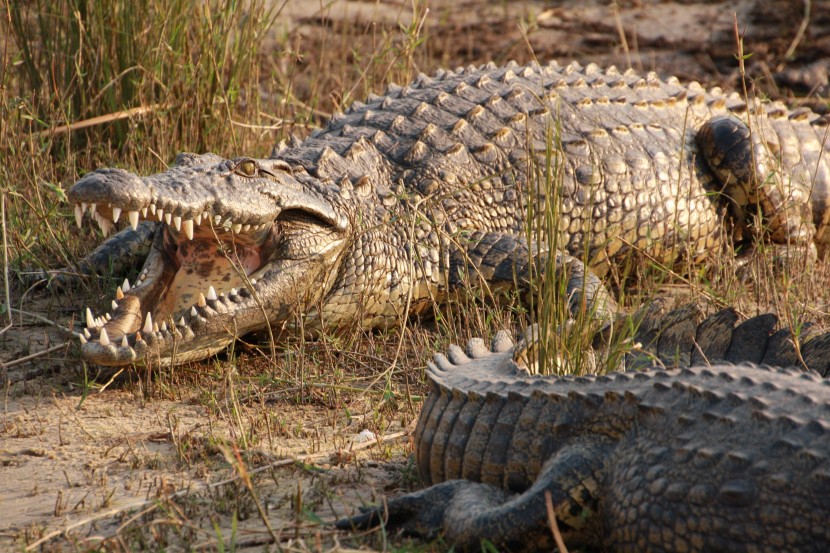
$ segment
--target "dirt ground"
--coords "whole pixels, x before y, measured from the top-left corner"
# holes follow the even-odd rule
[[[0,550],[64,550],[158,548],[216,549],[218,545],[259,548],[278,541],[288,549],[330,549],[345,538],[314,524],[380,498],[382,494],[413,485],[414,476],[407,460],[415,412],[407,412],[382,395],[344,394],[308,382],[287,384],[264,403],[257,372],[258,355],[248,351],[237,364],[207,362],[187,369],[188,375],[149,375],[137,369],[114,375],[84,372],[75,347],[49,326],[25,317],[0,337],[4,391],[0,433]],[[428,3],[422,31],[432,65],[421,69],[505,60],[553,59],[627,67],[734,89],[740,84],[736,58],[735,20],[745,39],[749,75],[759,92],[826,111],[830,65],[830,1],[646,2],[503,2],[442,0]],[[274,44],[295,44],[306,53],[299,63],[308,63],[339,28],[333,21],[391,32],[414,23],[410,1],[288,1],[274,29]],[[29,291],[16,299],[23,309],[66,324],[81,310],[70,298]],[[346,365],[359,367],[348,382],[351,390],[367,384],[388,367],[388,349],[367,347],[374,360]],[[415,365],[390,376],[399,380],[421,374]],[[421,356],[403,360],[422,365],[430,347],[414,344]],[[386,401],[384,421],[365,420]],[[323,345],[308,355],[332,355]],[[232,383],[238,370],[247,389]],[[413,394],[424,393],[423,385],[414,385]]]

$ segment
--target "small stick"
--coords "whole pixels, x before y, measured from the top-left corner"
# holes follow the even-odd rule
[[[38,352],[19,358],[4,363],[0,361],[0,368],[6,369],[49,354],[59,350],[68,346],[70,342],[67,341],[60,344]]]
[[[53,136],[66,133],[71,131],[98,125],[131,117],[159,110],[165,107],[162,103],[148,106],[140,106],[120,111],[115,113],[99,116],[69,124],[33,133],[37,137],[42,137]]]
[[[81,333],[72,330],[38,314],[22,310],[16,308],[12,308],[9,310],[22,316],[27,316],[54,327],[75,338],[80,338]]]
[[[811,0],[804,0],[804,14],[798,30],[791,44],[784,55],[785,60],[790,60],[794,57],[795,51],[803,39],[810,22],[811,6]]]
[[[544,494],[548,521],[550,527],[559,552],[562,553],[569,553],[559,530],[552,502],[551,492],[549,490],[545,490]]]
[[[4,279],[4,283],[5,303],[8,310],[9,326],[13,324],[11,309],[9,273],[8,252],[7,233],[5,213],[5,205],[6,193],[4,191],[0,200],[0,225],[2,226],[3,236]],[[7,330],[10,327],[6,327],[3,331]]]

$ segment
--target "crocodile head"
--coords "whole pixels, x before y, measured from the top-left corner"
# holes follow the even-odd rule
[[[101,169],[87,174],[68,191],[79,226],[84,213],[90,213],[106,234],[117,220],[125,218],[135,230],[142,218],[159,221],[153,245],[136,282],[127,281],[117,290],[112,313],[96,318],[87,308],[82,350],[85,359],[96,364],[115,366],[145,361],[167,365],[205,358],[227,347],[235,337],[270,323],[291,320],[297,308],[318,300],[325,291],[327,276],[332,274],[348,242],[350,221],[338,207],[330,189],[305,174],[295,175],[283,160],[242,158],[227,160],[215,155],[180,154],[173,166],[163,173],[143,177],[118,169]]]

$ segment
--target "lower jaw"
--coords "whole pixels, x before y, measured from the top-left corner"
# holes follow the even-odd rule
[[[177,280],[174,263],[165,263],[163,252],[156,250],[145,265],[147,276],[120,301],[115,315],[103,327],[104,331],[112,329],[113,336],[103,339],[103,332],[96,338],[89,335],[81,349],[86,360],[99,365],[118,366],[133,364],[172,365],[204,359],[227,348],[237,336],[254,330],[268,322],[289,321],[297,314],[307,315],[307,306],[316,304],[326,292],[321,276],[332,272],[340,250],[298,259],[282,259],[259,268],[247,277],[244,271],[233,270],[234,277],[222,282],[222,286],[232,286],[235,277],[241,284],[237,290],[232,288],[223,294],[211,286],[206,293],[198,292],[194,302],[188,305],[184,300],[174,301],[171,311],[160,310],[167,296],[181,297],[171,294],[171,287],[178,287],[186,280]],[[156,306],[154,312],[163,316],[148,315],[146,306]],[[262,282],[255,282],[258,276],[263,276]],[[184,303],[185,315],[179,310]],[[175,313],[176,319],[166,313]]]
[[[185,256],[177,255],[180,250],[170,250],[164,242],[168,237],[160,236],[156,241],[136,282],[128,289],[129,284],[126,280],[124,294],[119,290],[113,306],[114,312],[107,322],[95,325],[96,328],[103,326],[111,339],[120,339],[142,331],[147,334],[165,324],[172,328],[191,316],[193,308],[205,306],[205,301],[250,286],[248,274],[257,269],[260,261],[257,255],[236,262],[224,256],[189,255]]]
[[[200,361],[224,350],[233,342],[233,337],[215,335],[211,336],[193,337],[184,341],[179,333],[179,339],[166,340],[158,347],[150,346],[147,340],[143,341],[145,347],[134,346],[122,347],[116,341],[104,346],[97,342],[87,342],[82,347],[82,354],[87,362],[97,365],[115,367],[134,365],[140,366],[169,367],[185,363]]]

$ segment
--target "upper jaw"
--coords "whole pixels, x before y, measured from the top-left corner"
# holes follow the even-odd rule
[[[97,221],[105,235],[121,217],[125,217],[134,230],[143,217],[163,222],[191,238],[199,226],[205,223],[239,234],[259,231],[271,224],[282,211],[289,209],[300,209],[312,213],[322,221],[341,228],[344,223],[328,202],[306,191],[295,178],[274,160],[256,160],[248,158],[225,160],[211,154],[187,158],[187,162],[180,162],[163,173],[142,177],[121,169],[107,168],[90,172],[73,185],[68,193],[69,200],[75,204],[76,223],[80,226],[83,215],[87,212]],[[240,166],[258,168],[254,173],[241,173]]]

